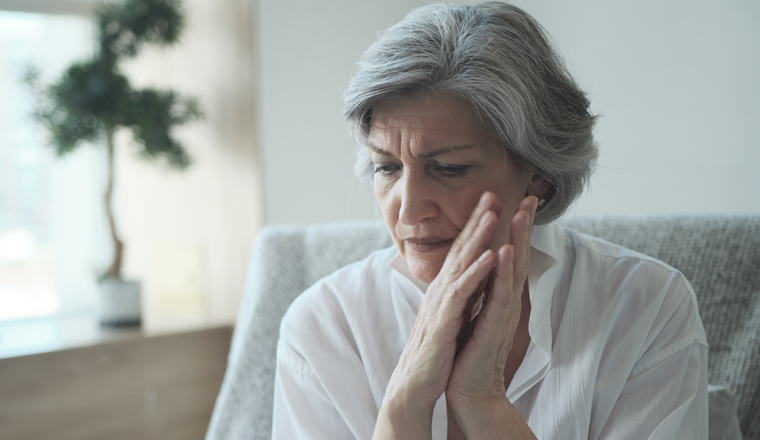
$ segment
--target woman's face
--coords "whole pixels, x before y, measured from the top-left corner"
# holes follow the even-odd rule
[[[470,215],[484,191],[492,191],[503,204],[497,232],[489,247],[495,251],[502,245],[508,242],[510,223],[520,201],[528,195],[543,196],[545,191],[545,181],[529,171],[522,171],[516,166],[495,137],[486,132],[477,120],[473,109],[466,100],[433,94],[421,94],[416,96],[388,100],[374,107],[372,121],[368,138],[368,145],[374,166],[374,191],[395,244],[406,261],[412,274],[419,280],[430,282],[438,275],[453,241],[464,227]]]

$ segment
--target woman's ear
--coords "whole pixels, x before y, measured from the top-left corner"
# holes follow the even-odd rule
[[[545,199],[551,184],[549,181],[542,176],[538,174],[534,174],[529,182],[527,187],[526,196],[535,196],[540,199]]]

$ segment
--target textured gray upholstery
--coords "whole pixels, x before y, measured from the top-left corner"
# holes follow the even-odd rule
[[[563,223],[573,228],[658,258],[681,270],[691,282],[696,292],[709,344],[709,383],[726,386],[736,395],[739,405],[739,421],[745,439],[760,439],[760,217],[685,217],[577,218]],[[303,227],[278,226],[265,228],[258,237],[250,263],[245,293],[231,347],[226,375],[214,411],[206,440],[270,439],[271,411],[276,347],[280,320],[291,301],[311,284],[340,267],[364,257],[373,251],[390,245],[391,241],[384,226],[373,223],[348,223]]]

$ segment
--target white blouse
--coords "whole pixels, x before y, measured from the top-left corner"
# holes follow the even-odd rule
[[[531,304],[530,326],[531,344],[506,394],[539,439],[707,439],[707,342],[692,288],[681,273],[662,262],[627,249],[551,224],[534,229],[528,280]],[[273,439],[370,439],[388,381],[409,338],[427,285],[413,278],[395,246],[377,252],[322,279],[298,297],[283,318],[277,351],[273,427]],[[447,427],[445,397],[440,397],[433,414],[433,439],[445,440]]]

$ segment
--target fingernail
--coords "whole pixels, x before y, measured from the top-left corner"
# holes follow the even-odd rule
[[[539,199],[535,198],[531,206],[531,214],[534,215],[536,213],[538,205],[538,200]]]
[[[510,246],[508,250],[509,262],[510,260],[510,262],[514,260],[514,247]]]
[[[487,192],[484,192],[481,197],[479,203],[480,206],[483,207],[487,207]]]
[[[526,228],[529,228],[531,223],[531,215],[525,215],[524,223]]]
[[[481,262],[486,262],[489,258],[490,257],[489,252],[487,249],[479,258],[478,261]]]

